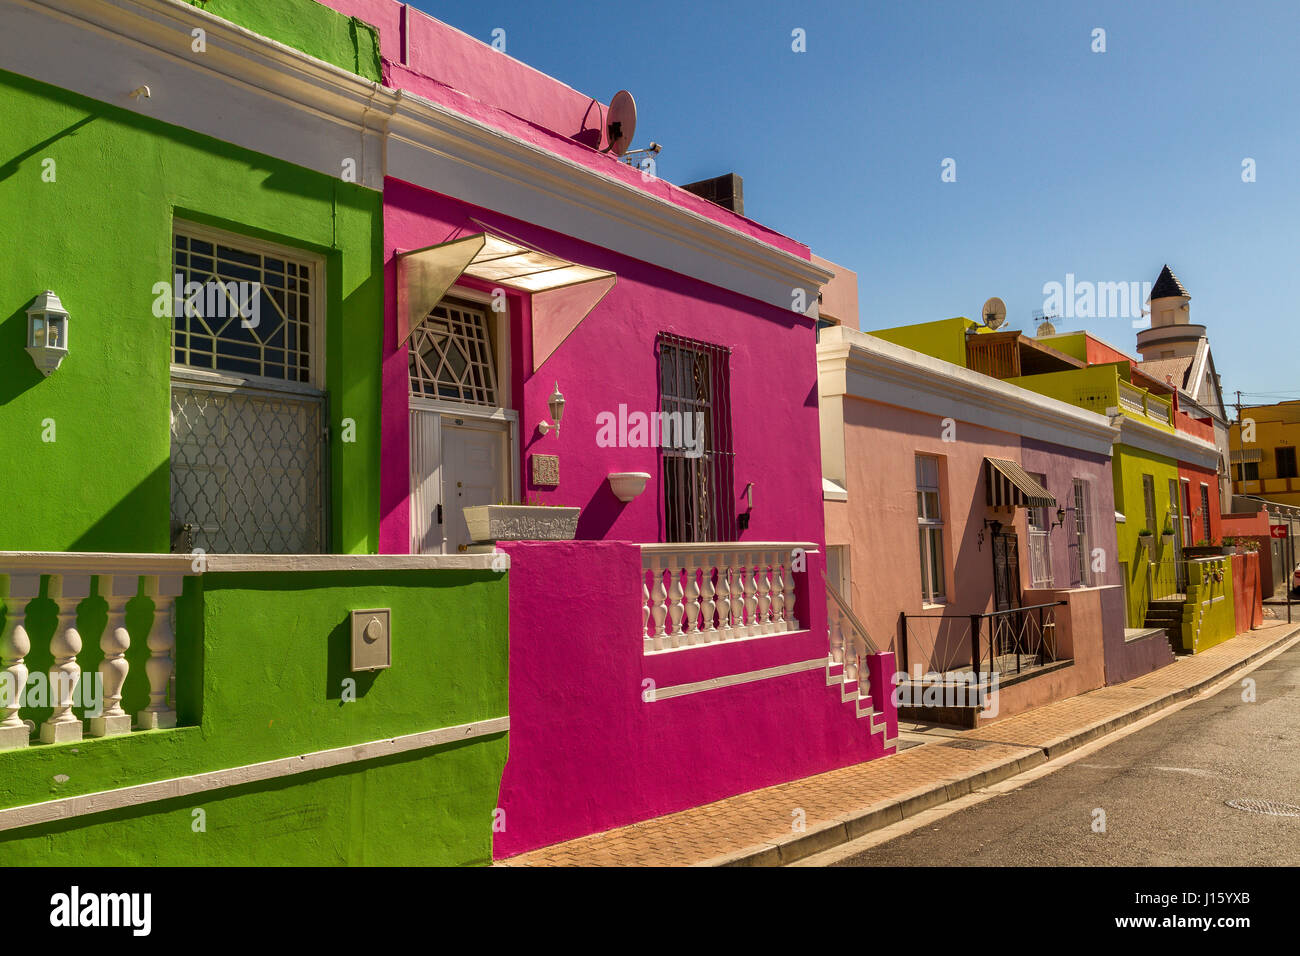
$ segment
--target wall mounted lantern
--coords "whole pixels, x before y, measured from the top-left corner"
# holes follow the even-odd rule
[[[1059,506],[1056,512],[1056,522],[1055,527],[1061,527],[1064,523],[1066,515],[1065,507]]]
[[[57,368],[68,353],[68,334],[69,316],[55,292],[47,290],[37,297],[26,311],[28,318],[28,343],[26,348],[39,370],[47,377]]]
[[[558,387],[558,380],[548,402],[548,406],[553,423],[545,420],[538,424],[538,430],[544,435],[548,434],[552,429],[558,434],[565,404],[565,399]]]

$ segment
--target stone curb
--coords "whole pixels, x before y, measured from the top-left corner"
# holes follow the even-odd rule
[[[852,812],[808,831],[710,859],[694,865],[707,867],[764,866],[783,866],[851,841],[982,788],[1011,778],[1194,696],[1228,675],[1281,648],[1284,643],[1300,640],[1300,625],[1269,644],[1191,685],[1170,690],[1159,698],[1124,713],[1040,744],[1006,745],[1023,747],[1028,753],[975,771],[963,777],[943,780],[899,797]]]

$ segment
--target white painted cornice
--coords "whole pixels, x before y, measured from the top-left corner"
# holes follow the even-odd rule
[[[724,224],[527,142],[412,93],[399,90],[389,129],[388,175],[553,230],[787,309],[792,307],[795,289],[805,289],[806,316],[817,317],[817,291],[835,273]]]
[[[822,396],[840,395],[885,403],[1100,455],[1109,455],[1119,432],[1106,417],[855,330],[823,328],[818,348],[819,390]]]
[[[798,288],[804,290],[805,315],[817,315],[817,291],[834,273],[738,230],[414,94],[387,88],[176,0],[0,0],[0,67],[85,96],[333,176],[343,176],[344,160],[355,160],[357,183],[381,190],[385,174],[785,309],[792,308]],[[205,30],[206,53],[191,52],[192,29]],[[133,100],[128,94],[144,85],[152,95]]]
[[[356,161],[356,182],[377,190],[383,185],[383,86],[176,0],[0,0],[0,67],[115,106],[333,176],[343,177],[345,158]],[[192,30],[204,31],[205,53],[194,52]],[[149,97],[131,98],[130,93],[142,86],[150,87]]]

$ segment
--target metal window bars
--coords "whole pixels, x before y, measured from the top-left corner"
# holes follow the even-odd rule
[[[232,388],[172,382],[170,496],[174,543],[179,537],[183,550],[198,548],[210,553],[319,553],[325,549],[323,420],[325,414],[323,397],[248,388]]]
[[[663,482],[664,536],[667,542],[733,541],[738,539],[736,515],[729,379],[730,349],[662,332],[657,338],[660,406],[658,416]]]
[[[435,306],[412,333],[409,344],[409,368],[411,393],[417,396],[492,407],[497,406],[497,388],[495,364],[487,314],[484,310],[451,300],[445,300]]]

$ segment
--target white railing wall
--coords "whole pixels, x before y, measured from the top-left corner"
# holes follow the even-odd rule
[[[181,594],[183,578],[194,573],[190,556],[88,553],[0,552],[0,603],[5,608],[4,625],[0,633],[0,750],[27,747],[36,732],[45,743],[60,743],[132,732],[132,718],[122,707],[123,690],[128,680],[147,679],[151,703],[136,715],[136,730],[150,730],[176,726],[176,715],[167,698],[174,667],[174,599]],[[33,648],[28,630],[28,607],[40,596],[42,576],[48,576],[47,596],[57,606],[57,624],[48,645],[52,659],[48,683],[51,716],[38,727],[23,717],[30,674],[25,660]],[[85,646],[77,625],[78,608],[92,594],[92,578],[98,578],[98,593],[109,609],[103,634],[83,636],[96,641],[104,653],[96,673],[83,673],[78,659]],[[145,639],[149,652],[143,677],[133,678],[126,656],[133,639],[126,626],[126,605],[142,588],[155,606],[152,625]],[[73,712],[79,680],[99,680],[99,713],[80,718]]]
[[[805,572],[806,554],[817,546],[810,544],[783,542],[730,543],[648,544],[641,545],[642,565],[641,591],[644,646],[646,653],[801,630],[796,604],[797,575]]]

